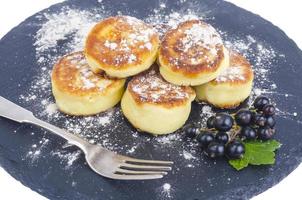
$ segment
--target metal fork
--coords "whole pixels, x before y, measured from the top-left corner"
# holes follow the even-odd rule
[[[20,123],[28,123],[36,125],[45,128],[59,136],[65,138],[69,143],[78,147],[84,152],[86,160],[90,167],[97,173],[103,176],[111,179],[128,180],[135,180],[158,179],[162,177],[168,173],[166,172],[171,170],[171,166],[174,162],[166,161],[149,160],[137,159],[120,155],[114,152],[108,150],[98,145],[91,144],[78,136],[77,136],[37,118],[29,111],[0,96],[0,116],[16,121]]]

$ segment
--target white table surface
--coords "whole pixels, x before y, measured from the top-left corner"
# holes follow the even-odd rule
[[[248,0],[229,0],[237,5],[260,15],[278,26],[287,33],[287,35],[295,41],[302,50],[302,29],[301,25],[302,15],[302,2],[298,0]],[[45,1],[37,0],[9,0],[7,1],[1,0],[0,13],[0,38],[4,36],[7,32],[26,18],[43,9],[51,5],[63,1],[61,0],[49,0]],[[253,200],[273,200],[286,199],[290,197],[291,200],[302,199],[300,190],[302,179],[302,166],[300,165],[297,169],[277,185],[263,193],[253,198]],[[7,199],[13,200],[17,199],[28,200],[42,200],[46,199],[35,192],[24,186],[19,182],[14,179],[0,167],[0,199],[6,200]]]

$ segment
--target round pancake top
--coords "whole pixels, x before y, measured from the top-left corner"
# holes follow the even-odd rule
[[[110,88],[115,87],[115,85],[122,83],[123,79],[115,79],[107,77],[104,73],[95,74],[91,71],[89,66],[87,63],[83,52],[76,52],[64,56],[56,63],[52,72],[52,81],[55,82],[57,87],[61,90],[79,95],[82,95],[94,93],[100,93],[100,92],[104,93]]]
[[[170,83],[164,80],[160,74],[157,66],[153,66],[152,68],[146,71],[141,73],[133,78],[128,84],[128,89],[134,98],[137,103],[150,103],[155,104],[162,105],[166,107],[170,107],[180,105],[187,101],[187,100],[195,98],[195,92],[191,87],[187,86],[178,86]]]
[[[181,23],[175,28],[168,31],[163,39],[163,41],[160,50],[160,58],[162,62],[166,65],[170,67],[174,71],[179,71],[184,74],[191,75],[202,72],[213,72],[217,70],[220,64],[224,58],[223,43],[221,38],[218,32],[210,25],[202,21],[198,20],[190,20]]]
[[[142,21],[133,17],[127,16],[117,16],[108,18],[96,24],[88,36],[86,42],[85,51],[86,55],[90,56],[96,60],[100,64],[104,67],[117,69],[130,67],[136,65],[142,64],[146,58],[150,56],[150,54],[157,50],[159,45],[159,38],[158,34],[154,28],[146,24]]]
[[[245,57],[234,51],[230,51],[230,66],[228,67],[215,79],[211,82],[218,84],[219,83],[245,83],[250,81],[254,78],[253,71],[251,65],[246,59]]]

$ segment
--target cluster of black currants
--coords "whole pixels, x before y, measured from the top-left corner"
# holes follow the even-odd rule
[[[234,120],[232,116],[226,113],[219,113],[215,116],[208,117],[207,124],[207,129],[201,130],[195,127],[191,127],[186,130],[186,135],[191,138],[195,138],[200,144],[204,151],[206,155],[212,158],[221,157],[225,155],[231,159],[236,159],[242,157],[245,151],[244,146],[240,140],[231,140],[230,136],[227,132],[233,128],[234,124]]]
[[[275,119],[274,117],[276,109],[274,105],[270,104],[270,100],[266,97],[262,96],[256,98],[253,104],[253,107],[249,110],[240,110],[235,116],[236,121],[238,125],[242,127],[240,135],[241,135],[243,139],[258,139],[266,141],[267,140],[272,139],[275,133]]]
[[[213,158],[225,156],[230,159],[239,159],[245,154],[245,147],[242,141],[247,140],[253,140],[257,139],[264,140],[268,140],[272,138],[275,133],[275,121],[274,116],[275,112],[275,108],[267,97],[260,96],[255,99],[253,106],[249,109],[240,109],[234,116],[226,113],[219,113],[214,116],[209,117],[207,121],[207,128],[203,130],[196,127],[191,127],[186,130],[186,136],[190,138],[195,138],[204,150],[205,154],[210,157]]]

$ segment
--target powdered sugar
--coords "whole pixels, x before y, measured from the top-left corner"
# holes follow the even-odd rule
[[[29,157],[32,163],[33,163],[40,157],[43,150],[49,142],[49,139],[45,138],[42,138],[37,144],[33,144],[28,152],[26,156],[28,159]]]
[[[55,103],[51,103],[46,106],[46,110],[44,111],[46,111],[48,115],[52,115],[56,113],[58,109],[56,104]]]
[[[130,54],[128,58],[128,63],[131,63],[137,60],[137,58],[134,54]]]
[[[210,49],[215,50],[214,46],[218,45],[222,45],[223,44],[221,39],[219,35],[216,31],[211,25],[207,25],[202,23],[194,23],[191,28],[185,30],[184,32],[186,35],[182,40],[183,45],[184,47],[183,51],[187,51],[194,46],[201,45],[208,49]],[[213,51],[212,54],[216,55],[216,51]]]
[[[50,154],[55,157],[58,157],[60,160],[62,165],[63,164],[65,168],[65,169],[69,169],[77,159],[78,159],[82,152],[78,150],[79,151],[70,152],[66,152],[61,150],[59,151],[52,151]]]
[[[171,184],[169,183],[164,183],[163,185],[159,186],[156,190],[156,194],[158,195],[158,199],[173,199],[173,193],[174,189],[173,189]]]
[[[61,59],[57,66],[54,70],[54,74],[59,74],[56,81],[59,82],[60,80],[60,86],[64,87],[68,86],[74,90],[88,90],[94,88],[101,92],[115,81],[101,74],[97,75],[93,73],[86,60],[83,52],[76,52]],[[66,75],[67,72],[67,77]]]
[[[168,82],[163,79],[157,70],[153,69],[148,71],[148,72],[136,77],[131,81],[130,86],[130,87],[134,93],[135,92],[139,97],[141,101],[146,101],[157,102],[162,103],[160,102],[165,102],[188,99],[193,93],[192,89],[188,87],[180,86],[175,85]]]
[[[94,74],[87,68],[82,68],[80,71],[80,80],[81,80],[83,84],[82,88],[87,89],[94,88],[96,86],[95,83],[92,82],[92,81],[88,78]]]
[[[107,39],[104,44],[105,46],[106,47],[107,47],[111,50],[115,50],[117,47],[118,46],[117,43],[108,41]]]
[[[161,55],[168,60],[173,67],[178,69],[185,68],[189,69],[200,65],[204,67],[212,67],[222,58],[218,56],[218,52],[222,53],[223,49],[223,43],[221,38],[218,32],[210,25],[202,21],[198,20],[191,20],[179,24],[176,28],[170,29],[165,36],[161,47]],[[168,47],[173,46],[173,49]]]
[[[153,45],[149,42],[148,42],[143,46],[145,47],[149,50],[151,50]],[[140,45],[140,47],[141,47],[141,46]]]
[[[168,29],[175,28],[177,27],[179,23],[189,20],[200,19],[203,17],[199,15],[194,14],[196,13],[189,9],[187,9],[185,13],[173,12],[169,13],[166,15],[164,15],[160,14],[161,9],[164,9],[162,8],[158,9],[154,9],[153,12],[155,13],[150,15],[144,20],[151,24],[156,28],[160,35],[162,37]]]
[[[247,35],[245,38],[229,37],[231,39],[225,41],[226,46],[231,49],[241,53],[241,54],[251,62],[255,75],[254,87],[253,87],[251,102],[255,96],[266,93],[264,88],[269,88],[270,92],[276,90],[276,83],[273,83],[269,78],[270,73],[272,72],[270,69],[275,58],[278,56],[274,49],[269,45],[259,41],[251,35]],[[225,34],[227,33],[222,33]]]
[[[171,185],[169,183],[165,183],[163,186],[163,192],[166,196],[167,194],[167,197],[171,198],[170,189],[171,191]]]
[[[231,66],[233,67],[229,67],[224,70],[215,80],[215,81],[220,82],[230,81],[241,80],[245,80],[245,77],[243,75],[243,69],[242,71],[241,67],[237,66]]]
[[[64,40],[68,39],[70,35],[74,36],[70,38],[71,40],[68,46],[69,49],[73,51],[81,50],[84,44],[84,40],[87,34],[91,28],[95,23],[101,16],[98,14],[94,14],[90,12],[65,8],[63,8],[61,13],[55,14],[44,14],[43,18],[46,18],[46,21],[38,31],[35,37],[37,41],[33,44],[37,47],[36,48],[38,54],[46,51],[52,49],[56,49],[58,42]],[[40,61],[45,58],[41,57]]]
[[[179,134],[175,133],[174,134],[170,134],[165,136],[155,138],[157,139],[155,140],[161,144],[166,145],[173,144],[173,142],[178,141],[182,138],[181,137]]]
[[[153,46],[152,43],[156,37],[156,32],[153,27],[147,26],[144,22],[133,17],[127,16],[117,16],[119,17],[107,19],[111,26],[111,36],[107,39],[100,38],[96,35],[105,34],[102,29],[95,28],[93,33],[87,38],[87,43],[91,44],[91,51],[97,51],[98,58],[104,63],[118,67],[121,64],[128,64],[140,60],[140,52],[151,51]],[[111,58],[107,60],[107,54],[111,55],[111,54],[115,55]],[[113,34],[116,37],[112,37]]]
[[[195,159],[196,159],[190,152],[183,150],[183,157],[188,160]]]

